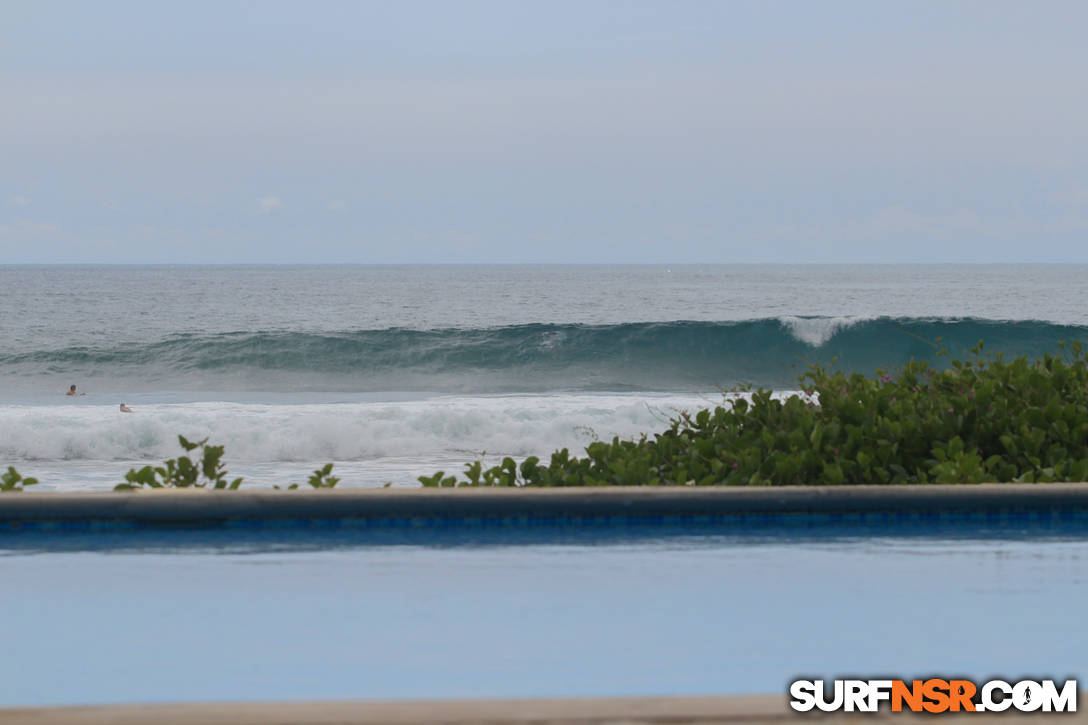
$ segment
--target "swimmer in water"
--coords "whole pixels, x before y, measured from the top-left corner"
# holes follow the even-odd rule
[[[120,405],[120,412],[125,413],[132,413],[133,411],[132,409],[127,406],[122,402]]]
[[[74,383],[65,394],[65,395],[69,396],[86,395],[86,393],[77,393],[77,387]]]

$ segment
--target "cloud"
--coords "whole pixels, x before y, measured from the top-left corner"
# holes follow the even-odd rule
[[[1076,208],[1088,206],[1088,188],[1078,185],[1076,185],[1068,189],[1052,193],[1048,198],[1054,203],[1063,206]]]
[[[277,197],[273,196],[269,196],[261,199],[258,202],[258,208],[260,213],[270,213],[284,207],[283,201]]]
[[[229,245],[234,235],[218,227],[185,228],[142,223],[100,224],[92,227],[63,225],[50,221],[17,220],[9,224],[0,224],[0,258],[13,264],[66,263],[101,263],[104,257],[113,262],[159,264],[176,262],[175,249],[189,249],[194,258],[219,263],[244,262],[243,258],[233,256]]]
[[[1043,216],[1029,216],[1017,210],[997,214],[980,212],[969,208],[961,208],[946,212],[919,212],[900,204],[894,204],[865,215],[826,222],[780,225],[764,236],[766,241],[782,241],[812,244],[831,249],[847,245],[858,248],[892,242],[905,244],[961,242],[967,240],[1006,241],[1019,242],[1052,238],[1088,231],[1088,220],[1076,214],[1054,214]]]
[[[60,225],[54,222],[40,222],[28,220],[19,220],[11,224],[0,226],[0,240],[23,241],[31,240],[58,233],[61,229]]]
[[[331,202],[327,206],[328,211],[337,212],[345,211],[347,208],[347,203],[342,200],[336,200]]]
[[[50,261],[49,257],[61,237],[61,226],[54,222],[41,222],[22,219],[9,224],[0,224],[0,252],[5,256],[5,261],[14,263],[39,261],[33,255],[44,253],[45,258],[41,261]]]
[[[18,207],[26,207],[30,205],[30,199],[22,195],[17,195],[10,197],[7,201],[7,205]]]

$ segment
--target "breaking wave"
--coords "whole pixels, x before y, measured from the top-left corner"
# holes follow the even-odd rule
[[[742,382],[774,386],[789,384],[812,362],[828,363],[834,357],[840,367],[863,372],[902,364],[912,358],[936,360],[937,340],[954,355],[963,354],[982,339],[990,350],[1037,355],[1055,351],[1059,340],[1088,341],[1088,327],[1033,321],[1000,321],[971,318],[896,318],[782,317],[742,321],[637,323],[609,325],[535,324],[479,329],[409,329],[359,330],[334,333],[250,331],[202,335],[178,335],[154,342],[0,353],[0,382],[47,380],[52,384],[94,381],[98,389],[264,391],[361,391],[417,390],[460,393],[573,391],[712,390]]]
[[[160,460],[180,454],[176,436],[180,433],[194,439],[208,437],[216,444],[225,445],[231,462],[374,461],[384,459],[433,459],[449,456],[462,462],[482,453],[509,455],[544,455],[559,447],[581,447],[596,435],[629,437],[661,431],[679,410],[701,407],[717,402],[700,396],[580,395],[439,397],[424,400],[372,403],[276,405],[223,403],[153,404],[138,405],[134,415],[119,415],[114,405],[0,406],[0,461],[99,461]]]

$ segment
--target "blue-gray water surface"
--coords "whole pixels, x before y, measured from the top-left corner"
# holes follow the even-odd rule
[[[535,534],[436,540],[430,534],[378,544],[296,537],[275,544],[180,536],[185,548],[171,551],[168,535],[146,538],[125,534],[92,551],[11,549],[1,558],[0,633],[7,653],[0,661],[0,705],[175,701],[781,693],[794,677],[963,675],[975,679],[1082,675],[1088,671],[1088,635],[1080,620],[1088,589],[1085,532],[1009,532],[949,533],[857,532],[664,535]]]
[[[0,266],[0,353],[81,345],[152,342],[177,334],[252,331],[331,332],[395,328],[428,329],[478,329],[535,323],[611,324],[644,322],[744,320],[785,316],[830,317],[970,317],[999,320],[1036,320],[1079,325],[1088,324],[1088,312],[1083,304],[1088,265],[632,265],[236,266]]]

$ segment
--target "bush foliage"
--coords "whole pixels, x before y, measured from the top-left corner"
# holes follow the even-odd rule
[[[313,474],[309,477],[306,483],[313,488],[320,489],[334,488],[341,479],[331,475],[333,467],[333,463],[327,463],[321,468],[315,470]],[[296,483],[291,483],[286,490],[296,490],[300,488],[300,484]],[[274,489],[279,490],[280,486],[273,486]]]
[[[6,472],[0,475],[0,492],[19,492],[23,491],[25,486],[36,485],[38,482],[36,478],[28,477],[24,477],[13,467],[9,466]]]
[[[114,491],[125,491],[146,486],[152,488],[187,488],[192,487],[236,490],[241,484],[243,479],[238,477],[232,481],[227,481],[227,472],[221,460],[225,450],[223,446],[207,445],[207,438],[193,443],[179,434],[179,443],[187,454],[199,449],[201,453],[198,463],[186,455],[164,461],[163,465],[158,467],[146,466],[140,469],[131,469],[125,474],[126,483],[116,485]]]
[[[681,413],[664,432],[638,439],[591,443],[580,458],[565,449],[555,452],[546,466],[533,456],[518,464],[510,457],[486,471],[478,461],[467,464],[462,479],[439,472],[419,479],[424,486],[790,485],[1088,481],[1088,361],[1080,344],[1063,345],[1061,354],[1030,361],[1025,356],[1007,360],[1000,354],[984,354],[981,341],[968,361],[954,360],[941,371],[924,362],[913,362],[892,371],[878,370],[874,376],[846,373],[815,365],[799,378],[802,394],[781,398],[764,389],[727,393],[725,404],[693,414]]]
[[[130,469],[125,476],[125,482],[115,486],[113,491],[130,491],[148,488],[203,488],[237,490],[244,480],[240,477],[229,481],[222,458],[225,451],[223,446],[208,445],[208,438],[193,442],[179,434],[179,444],[187,454],[199,450],[200,454],[196,460],[186,455],[164,461],[162,466],[145,466],[139,469]],[[25,478],[13,467],[9,467],[6,473],[0,475],[0,493],[22,491],[24,486],[38,484],[37,478]],[[315,489],[334,489],[341,479],[332,475],[333,463],[327,463],[310,476],[306,484]],[[295,490],[301,487],[296,483],[288,486],[287,490]]]
[[[201,454],[197,462],[187,456],[167,460],[159,467],[146,466],[140,469],[130,469],[125,476],[126,482],[115,486],[114,491],[129,491],[144,487],[155,488],[186,488],[190,487],[235,490],[241,486],[243,479],[239,477],[229,482],[222,457],[226,449],[222,446],[207,445],[208,438],[193,443],[179,434],[179,443],[187,454],[199,449]],[[331,475],[333,464],[328,462],[323,468],[314,471],[307,481],[308,485],[316,489],[333,489],[340,479]],[[298,483],[288,486],[288,491],[300,488]]]

